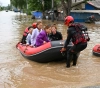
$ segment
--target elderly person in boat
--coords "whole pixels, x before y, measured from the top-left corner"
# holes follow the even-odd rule
[[[51,32],[51,25],[46,25],[48,26],[45,26],[44,30],[41,32],[40,33],[37,37],[36,42],[36,47],[40,46],[48,42],[50,42],[50,40],[48,38],[48,34],[52,33]]]

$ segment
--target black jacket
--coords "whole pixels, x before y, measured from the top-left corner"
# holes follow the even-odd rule
[[[70,26],[67,31],[67,38],[64,45],[64,48],[67,48],[67,46],[71,40],[74,33],[75,31],[76,33],[76,31],[75,27],[71,26]]]
[[[62,40],[63,38],[62,39],[62,34],[61,33],[57,31],[56,34],[51,33],[49,36],[49,39],[52,41],[58,40]]]

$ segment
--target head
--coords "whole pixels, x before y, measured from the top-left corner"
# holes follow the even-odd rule
[[[44,29],[48,35],[49,34],[51,33],[51,25],[46,25]]]
[[[94,15],[90,16],[93,18],[94,18]]]
[[[32,25],[34,29],[37,27],[37,23],[33,23]]]
[[[33,28],[33,26],[29,26],[31,27],[28,27],[28,33],[32,34]]]
[[[37,22],[37,27],[39,30],[42,29],[42,22],[40,21]]]
[[[51,32],[54,34],[56,34],[57,29],[56,25],[52,25],[51,28]]]
[[[70,26],[70,23],[71,25],[74,21],[74,18],[72,16],[69,16],[65,17],[65,24],[66,26]]]

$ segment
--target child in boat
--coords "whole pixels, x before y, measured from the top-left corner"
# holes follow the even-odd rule
[[[21,40],[22,45],[23,44],[26,44],[26,38],[28,34],[29,30],[28,31],[29,27],[27,27],[24,31],[23,36]],[[32,25],[35,30],[37,23],[33,23]]]
[[[26,45],[31,45],[31,37],[33,29],[34,29],[33,26],[31,26],[27,29],[29,30],[28,34],[26,38]]]
[[[62,39],[62,34],[61,33],[57,31],[57,28],[55,24],[52,26],[51,27],[51,33],[48,35],[50,40],[53,41],[58,40],[62,40],[63,38]]]
[[[37,36],[36,41],[36,47],[40,46],[48,42],[50,42],[50,40],[48,38],[48,34],[52,33],[51,32],[51,25],[46,25],[48,26],[45,26],[44,30],[40,32],[41,33]]]

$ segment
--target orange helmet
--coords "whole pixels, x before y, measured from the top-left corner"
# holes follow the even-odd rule
[[[33,23],[32,25],[34,29],[35,28],[37,27],[37,23]]]
[[[65,25],[67,25],[68,27],[69,23],[74,22],[74,18],[72,16],[69,16],[65,17]]]

